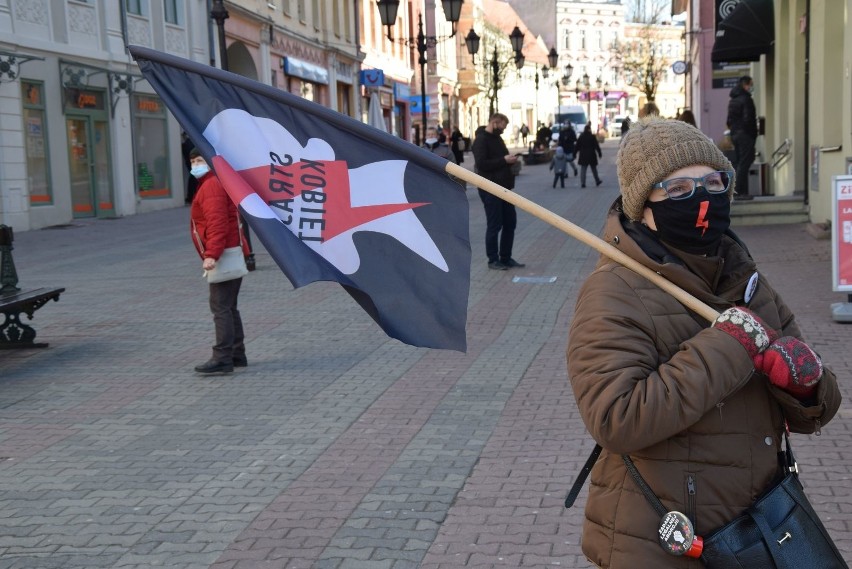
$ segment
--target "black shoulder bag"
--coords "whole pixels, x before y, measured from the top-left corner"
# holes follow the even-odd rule
[[[712,569],[799,569],[810,567],[825,569],[849,569],[808,500],[798,477],[798,468],[792,453],[788,436],[785,431],[784,473],[780,481],[775,484],[741,515],[704,538],[702,550],[700,538],[693,535],[691,522],[680,512],[667,512],[660,501],[641,476],[629,456],[621,455],[629,472],[651,505],[661,515],[660,538],[661,545],[667,552],[677,555],[699,556],[707,568]]]

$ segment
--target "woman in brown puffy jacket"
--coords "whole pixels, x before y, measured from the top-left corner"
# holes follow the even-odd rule
[[[687,514],[698,535],[707,535],[741,514],[776,478],[785,422],[794,433],[815,433],[835,415],[841,400],[835,376],[804,342],[794,316],[757,268],[746,247],[729,229],[734,172],[730,162],[701,131],[683,122],[650,117],[631,126],[619,149],[617,164],[621,195],[609,213],[604,235],[607,242],[722,313],[713,323],[706,322],[642,276],[604,257],[584,284],[578,298],[567,351],[570,380],[584,423],[603,451],[592,470],[581,549],[592,563],[602,568],[702,568],[700,559],[673,556],[664,551],[657,538],[660,519],[627,470],[621,454],[628,454],[644,479],[666,508]]]

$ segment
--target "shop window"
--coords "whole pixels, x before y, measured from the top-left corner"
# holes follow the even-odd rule
[[[168,142],[166,113],[162,101],[157,97],[150,95],[133,95],[132,103],[135,176],[138,195],[143,199],[170,198],[172,193],[169,184]]]
[[[47,133],[46,116],[43,95],[43,85],[39,83],[21,80],[23,114],[23,122],[29,197],[31,206],[49,205],[53,203],[52,192],[50,182],[50,164],[47,145]]]

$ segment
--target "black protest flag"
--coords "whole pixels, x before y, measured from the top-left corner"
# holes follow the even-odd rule
[[[390,336],[410,345],[464,351],[470,265],[467,199],[462,188],[444,173],[445,161],[423,149],[322,106],[280,90],[219,69],[138,46],[129,47],[142,72],[204,156],[268,252],[296,288],[317,281],[337,281]]]

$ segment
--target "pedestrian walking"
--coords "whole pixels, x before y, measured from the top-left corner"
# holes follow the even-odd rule
[[[525,148],[527,146],[527,142],[530,131],[529,127],[528,127],[525,123],[521,125],[520,130],[521,135],[523,144]]]
[[[440,134],[436,127],[428,127],[426,133],[426,137],[423,145],[433,153],[451,162],[457,163],[456,162],[454,154],[446,143],[445,141],[441,141]]]
[[[191,233],[194,244],[201,258],[204,271],[213,271],[225,249],[240,246],[247,254],[245,238],[242,232],[237,209],[219,181],[197,149],[190,151],[191,173],[199,180],[199,187],[191,206]],[[229,373],[236,367],[245,367],[247,362],[242,321],[237,305],[242,278],[209,283],[209,306],[212,313],[215,327],[215,343],[212,349],[212,356],[208,361],[195,367],[196,372],[204,374]]]
[[[573,127],[571,123],[569,123],[560,130],[557,145],[562,148],[571,167],[574,173],[574,176],[577,176],[577,168],[574,163],[575,155],[575,150],[577,138]]]
[[[454,126],[450,137],[451,143],[451,150],[455,158],[455,163],[460,164],[464,163],[464,147],[465,143],[463,134],[459,130],[458,126]]]
[[[187,173],[191,168],[190,152],[196,146],[188,136],[187,133],[182,131],[181,134],[181,151]],[[198,184],[198,180],[190,173],[187,178],[185,186],[185,204],[189,206],[192,202],[197,191]]]
[[[554,171],[553,188],[555,188],[558,180],[561,184],[561,188],[565,188],[565,179],[569,162],[564,150],[561,146],[555,149],[555,152],[550,164],[550,169]]]
[[[604,257],[579,291],[567,351],[569,377],[581,416],[602,451],[592,471],[581,546],[588,559],[600,568],[666,567],[703,568],[699,559],[674,558],[660,545],[660,518],[627,469],[627,456],[651,490],[668,509],[684,514],[694,526],[693,535],[708,535],[739,516],[778,479],[785,426],[795,433],[818,433],[834,416],[842,402],[835,375],[804,341],[794,315],[759,270],[743,242],[730,230],[730,203],[736,179],[731,164],[710,139],[686,122],[651,117],[633,124],[618,150],[617,165],[620,195],[607,215],[603,238],[629,256],[722,313],[710,326],[677,300],[639,274]]]
[[[591,130],[591,123],[587,123],[583,131],[577,139],[575,150],[580,168],[580,179],[582,188],[586,188],[586,176],[587,168],[591,168],[595,181],[598,186],[602,183],[597,171],[598,158],[603,156],[599,143],[597,139]]]
[[[496,113],[490,117],[488,124],[477,129],[473,147],[476,173],[510,190],[514,189],[515,176],[512,172],[512,165],[519,160],[518,156],[510,154],[501,136],[508,124],[508,119],[504,114]],[[512,253],[517,217],[515,206],[479,188],[479,195],[484,206],[486,217],[486,226],[485,245],[489,268],[495,270],[505,270],[526,266],[512,258]]]
[[[749,76],[742,76],[729,93],[730,99],[728,106],[727,125],[730,131],[735,153],[734,163],[737,179],[737,194],[743,196],[749,196],[749,170],[755,158],[755,146],[758,133],[756,111],[752,96],[754,88],[753,79]]]

